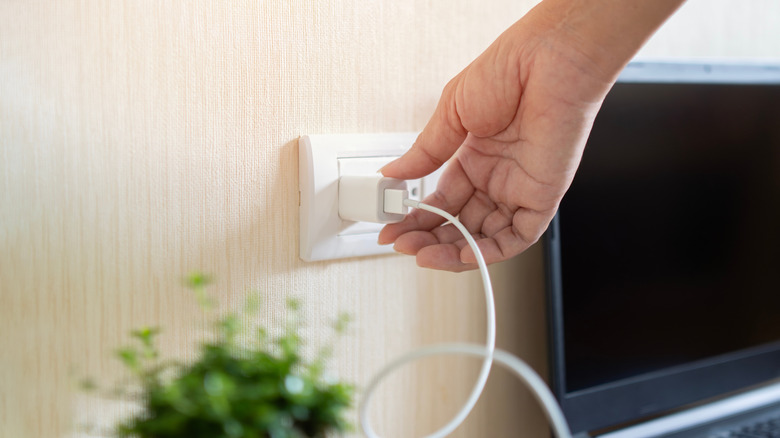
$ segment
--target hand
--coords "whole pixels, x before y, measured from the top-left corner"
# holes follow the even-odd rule
[[[575,174],[593,121],[603,99],[619,72],[648,35],[680,4],[678,0],[653,24],[638,27],[637,36],[596,35],[591,39],[559,19],[561,15],[571,18],[571,11],[552,13],[550,8],[537,8],[505,32],[477,59],[446,85],[436,111],[411,149],[404,156],[382,168],[384,176],[406,179],[418,178],[430,173],[450,159],[435,192],[423,201],[457,215],[475,238],[488,263],[504,260],[522,252],[539,239],[554,215]],[[474,269],[477,263],[473,252],[453,225],[442,225],[443,219],[431,213],[416,209],[399,223],[386,226],[380,233],[379,244],[395,243],[396,251],[416,256],[419,266],[456,271]],[[585,24],[583,32],[602,30],[580,14],[572,21]],[[605,40],[614,41],[616,54],[600,46]],[[600,11],[589,10],[601,20]]]

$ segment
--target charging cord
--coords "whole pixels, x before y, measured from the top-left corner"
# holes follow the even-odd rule
[[[461,232],[474,253],[482,277],[487,313],[487,339],[485,345],[475,345],[462,343],[434,345],[410,352],[388,363],[372,378],[366,387],[359,408],[359,418],[363,431],[368,438],[380,438],[373,429],[369,417],[369,408],[371,397],[381,381],[395,370],[406,364],[426,357],[438,355],[467,355],[484,359],[477,381],[469,397],[452,420],[424,438],[444,438],[464,422],[482,394],[494,361],[512,370],[526,385],[540,404],[557,438],[571,438],[571,433],[564,416],[555,398],[545,383],[531,367],[512,354],[495,348],[496,329],[494,296],[486,262],[473,237],[459,220],[444,210],[408,198],[405,182],[376,175],[354,179],[342,177],[340,181],[339,210],[341,217],[348,220],[364,220],[380,222],[401,220],[410,207],[424,210],[439,215],[451,223]],[[373,202],[366,203],[355,197],[358,193],[369,196]]]
[[[494,297],[486,263],[473,238],[466,228],[453,216],[441,209],[405,197],[402,202],[406,206],[423,209],[441,216],[448,220],[461,231],[476,255],[483,282],[487,311],[487,338],[485,347],[480,347],[477,355],[485,358],[476,383],[468,399],[453,419],[432,434],[426,436],[426,438],[444,438],[453,431],[466,419],[481,395],[488,378],[492,364],[495,350],[495,333],[496,329]],[[371,395],[380,381],[397,368],[416,359],[434,354],[439,354],[447,351],[435,350],[437,353],[430,353],[435,346],[415,351],[390,363],[371,380],[365,390],[360,409],[360,420],[365,434],[370,438],[379,438],[371,426],[368,414],[368,407]],[[385,199],[391,199],[390,189],[385,191]],[[391,206],[385,205],[386,210]]]

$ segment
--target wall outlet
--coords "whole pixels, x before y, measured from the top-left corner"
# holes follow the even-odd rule
[[[391,245],[381,246],[377,244],[378,235],[383,225],[371,223],[344,221],[338,216],[338,181],[340,176],[374,174],[384,165],[397,158],[410,148],[418,134],[413,133],[394,133],[390,134],[356,134],[306,135],[299,138],[300,256],[304,261],[313,261],[389,253],[393,252]],[[410,198],[421,199],[434,191],[441,169],[421,179],[407,181]]]

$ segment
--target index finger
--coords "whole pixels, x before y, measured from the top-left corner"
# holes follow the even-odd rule
[[[457,112],[454,94],[458,78],[457,76],[445,87],[436,110],[426,126],[413,145],[404,155],[380,169],[384,176],[402,179],[413,179],[420,178],[436,170],[450,158],[461,145],[466,137],[467,131],[462,125]]]

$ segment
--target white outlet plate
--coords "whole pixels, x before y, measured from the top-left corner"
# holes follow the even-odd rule
[[[300,256],[305,262],[389,253],[393,252],[391,245],[380,246],[376,243],[382,225],[342,220],[338,214],[338,180],[341,175],[375,174],[382,166],[400,156],[409,149],[417,137],[417,133],[393,133],[389,134],[356,134],[306,135],[299,138]],[[441,170],[419,180],[407,181],[412,198],[422,199],[434,191]]]

